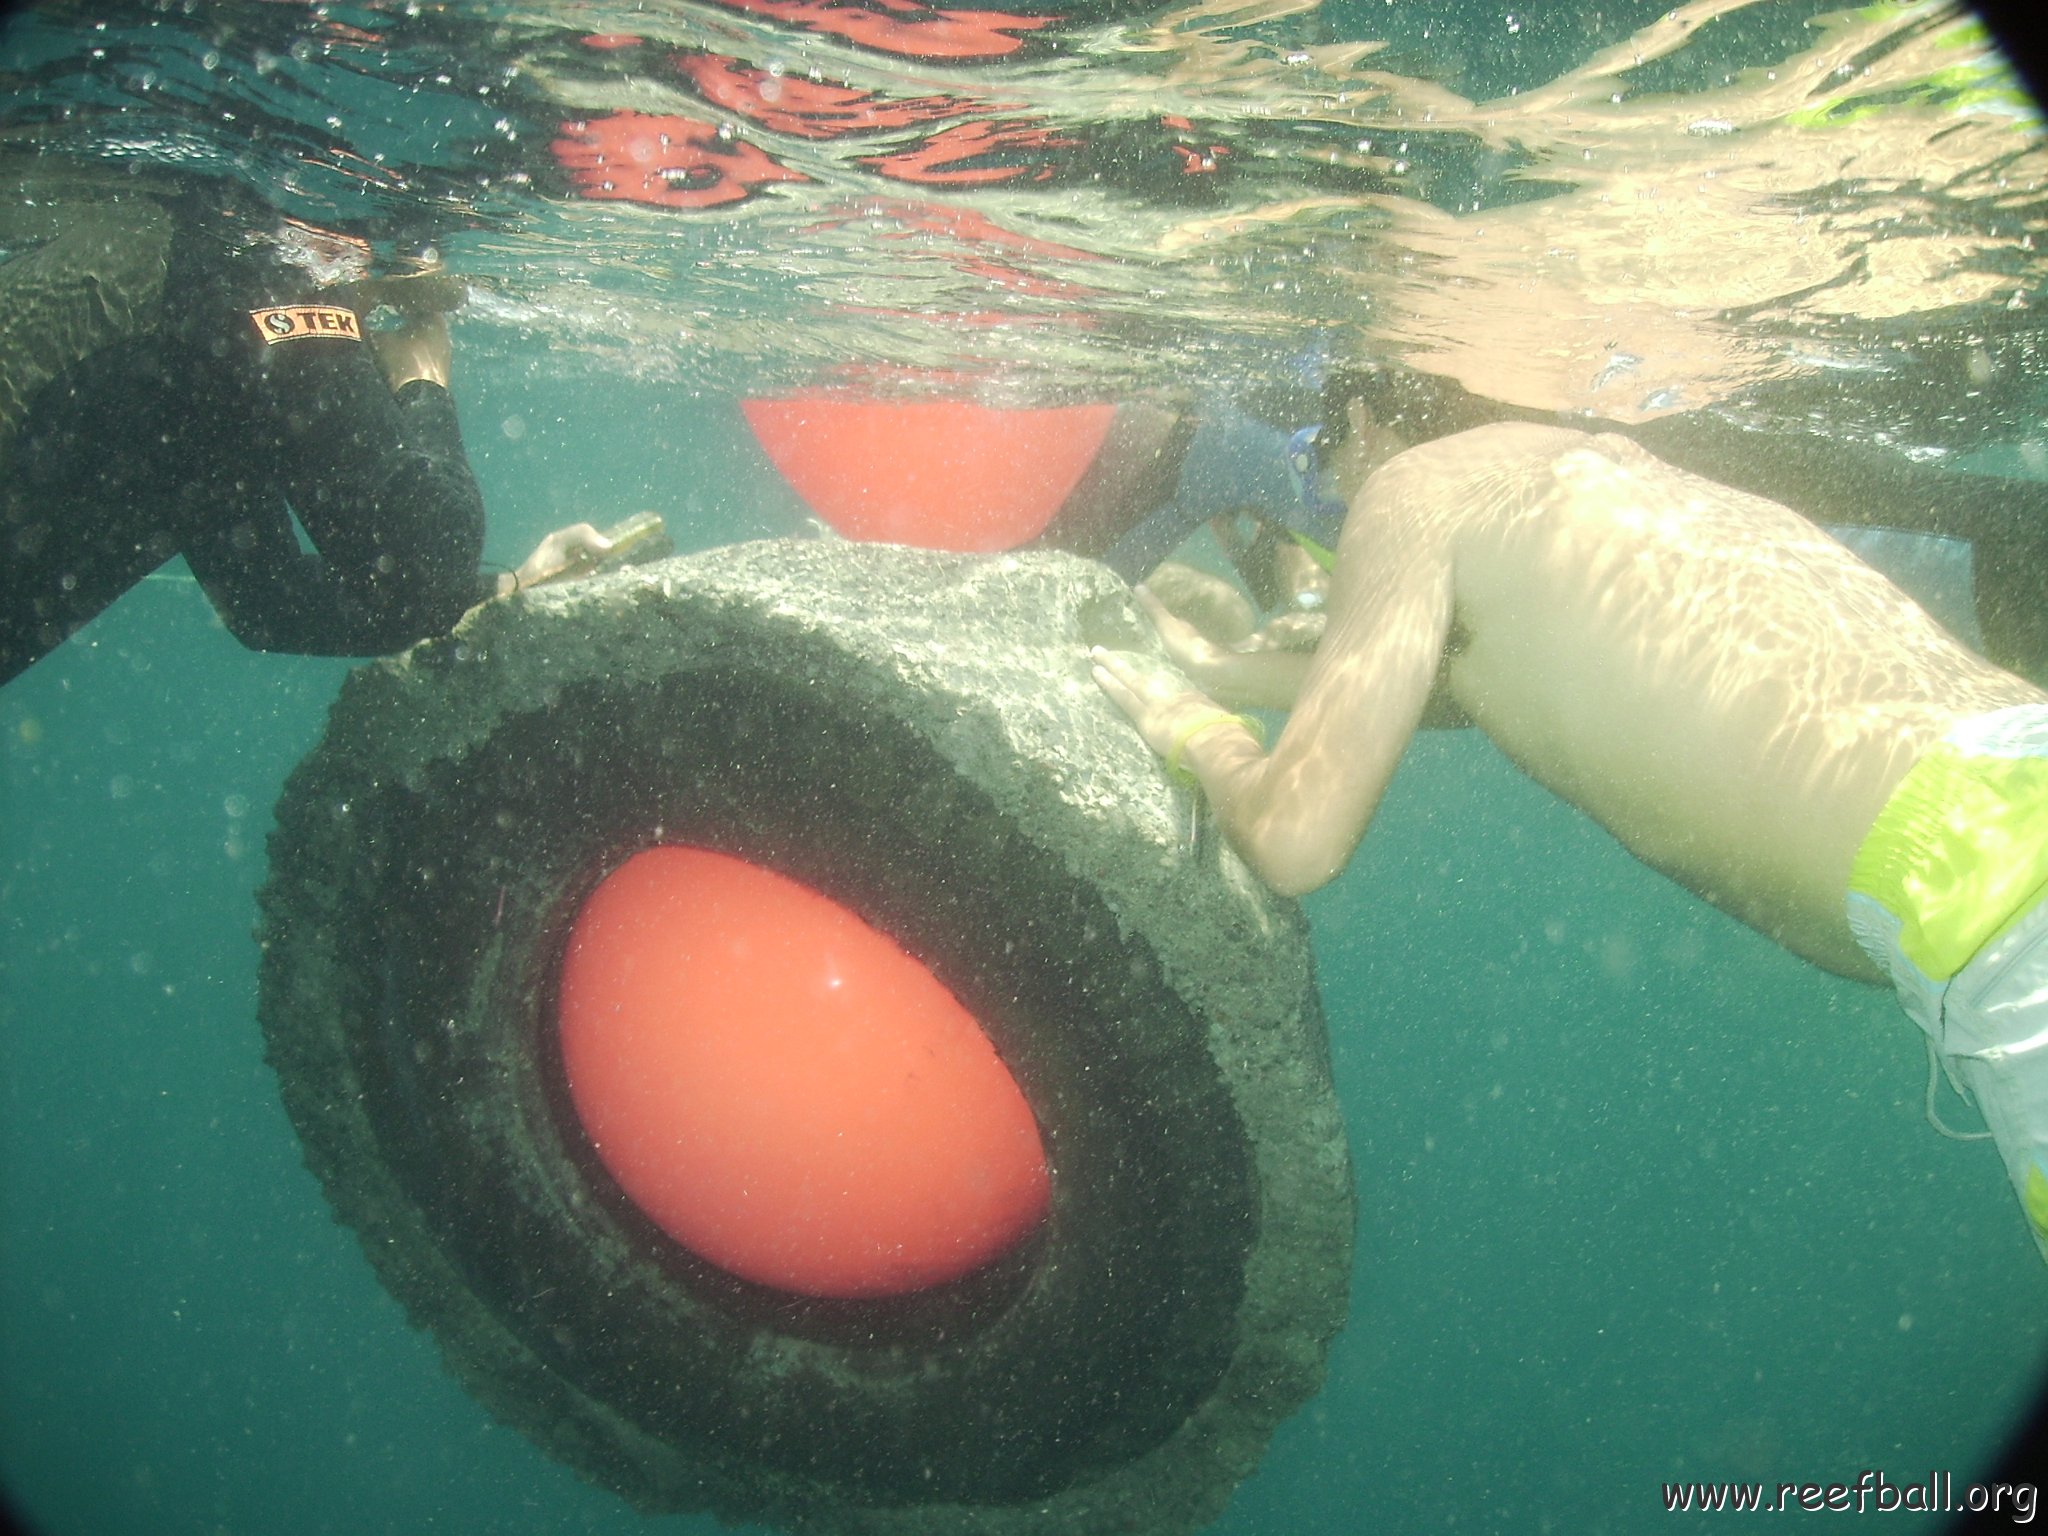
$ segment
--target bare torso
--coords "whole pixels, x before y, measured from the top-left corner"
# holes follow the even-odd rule
[[[1406,449],[1355,411],[1338,472],[1351,501],[1328,599],[1328,626],[1313,658],[1219,649],[1148,593],[1141,595],[1172,656],[1203,687],[1235,704],[1290,708],[1287,727],[1269,755],[1206,695],[1134,655],[1098,651],[1094,675],[1159,753],[1193,768],[1234,847],[1272,887],[1293,895],[1313,890],[1346,867],[1438,683],[1531,776],[1594,817],[1639,857],[1807,959],[1851,977],[1882,979],[1856,946],[1845,913],[1851,863],[1877,815],[1908,768],[1959,721],[2048,695],[1963,648],[1892,584],[1790,509],[1675,469],[1622,438],[1521,423],[1494,424]]]
[[[1961,647],[1894,586],[1792,511],[1665,466],[1624,438],[1505,423],[1407,450],[1375,474],[1359,510],[1420,522],[1449,542],[1453,628],[1447,683],[1457,702],[1526,772],[1597,819],[1641,858],[1808,959],[1841,973],[1878,979],[1847,930],[1844,902],[1852,858],[1879,810],[1910,765],[1958,720],[2044,695]]]

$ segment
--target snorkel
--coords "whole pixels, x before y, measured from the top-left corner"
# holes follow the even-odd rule
[[[1342,428],[1328,429],[1322,423],[1302,427],[1292,434],[1286,447],[1289,478],[1306,515],[1304,520],[1319,531],[1340,530],[1347,508],[1327,487],[1322,464],[1322,451],[1326,434],[1334,441],[1341,440]],[[1327,571],[1334,569],[1335,556],[1333,550],[1297,528],[1290,528],[1291,537]]]

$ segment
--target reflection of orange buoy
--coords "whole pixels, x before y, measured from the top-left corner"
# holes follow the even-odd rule
[[[576,194],[593,199],[626,200],[653,206],[695,209],[743,200],[761,186],[777,182],[802,182],[810,179],[780,164],[756,146],[722,133],[716,124],[678,116],[658,116],[628,111],[565,122],[549,148]]]
[[[1015,548],[1043,532],[1093,461],[1116,411],[1112,404],[999,410],[962,401],[884,401],[851,394],[820,394],[743,402],[743,414],[774,465],[820,519],[847,538],[950,550],[983,552]]]
[[[845,907],[784,876],[712,850],[666,846],[636,853],[588,898],[575,924],[559,987],[562,1052],[572,1099],[603,1163],[654,1222],[695,1253],[744,1278],[807,1295],[851,1297],[902,1294],[961,1277],[999,1254],[1044,1215],[1049,1187],[1037,1127],[1021,1093],[974,1019],[927,969]]]

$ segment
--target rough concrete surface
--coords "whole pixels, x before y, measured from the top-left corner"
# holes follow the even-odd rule
[[[1098,564],[1054,553],[964,556],[840,542],[769,541],[670,560],[484,605],[451,636],[354,673],[280,804],[264,910],[263,1026],[309,1161],[383,1277],[473,1392],[548,1450],[643,1506],[858,1533],[1177,1532],[1214,1519],[1280,1423],[1320,1387],[1327,1343],[1345,1317],[1352,1219],[1349,1163],[1329,1077],[1305,925],[1212,836],[1188,839],[1192,806],[1089,678],[1087,644],[1152,645],[1122,583]],[[633,849],[666,839],[717,843],[818,884],[918,953],[984,1023],[1039,1117],[1054,1175],[1053,1210],[1039,1246],[995,1277],[882,1313],[752,1296],[649,1235],[580,1145],[548,1049],[553,971],[575,902]]]

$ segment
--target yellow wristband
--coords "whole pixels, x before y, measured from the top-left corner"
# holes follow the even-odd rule
[[[1183,755],[1190,744],[1199,736],[1212,729],[1226,725],[1240,725],[1258,744],[1263,745],[1263,734],[1258,722],[1247,716],[1218,710],[1201,717],[1179,732],[1165,758],[1165,767],[1168,775],[1184,782],[1192,782],[1195,776],[1182,763]]]

